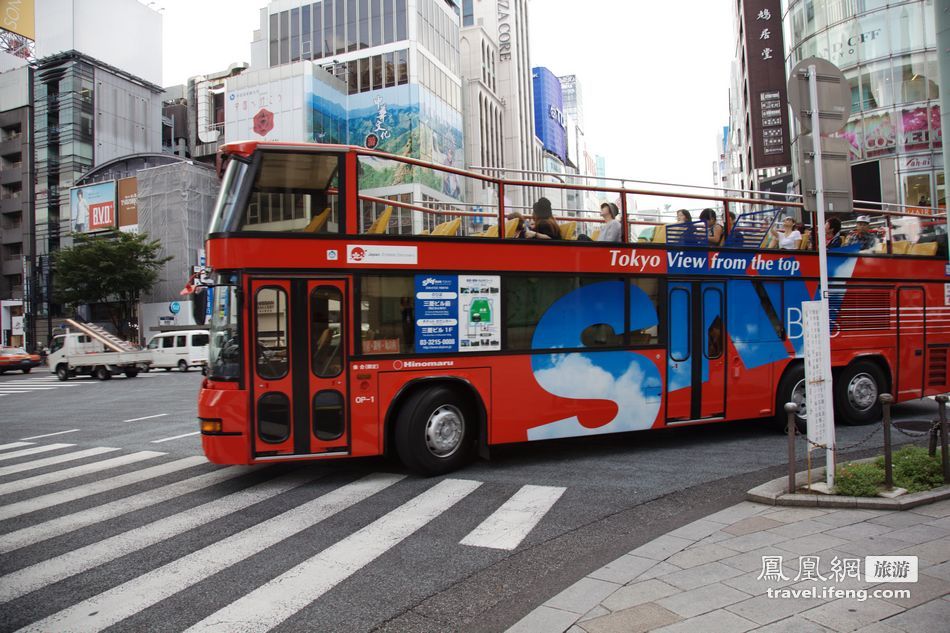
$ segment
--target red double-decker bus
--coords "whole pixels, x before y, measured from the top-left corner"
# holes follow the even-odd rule
[[[210,359],[198,406],[204,451],[213,463],[241,464],[395,454],[412,470],[429,474],[447,472],[499,444],[778,416],[786,400],[805,404],[801,304],[818,296],[818,260],[812,246],[813,220],[800,203],[534,181],[505,180],[354,147],[250,142],[224,146],[228,161],[206,248],[213,275]],[[899,402],[947,391],[950,344],[950,288],[945,277],[946,237],[941,225],[882,211],[859,223],[845,219],[843,247],[828,252],[836,419],[851,425],[879,419],[878,395],[888,390]],[[690,221],[665,225],[627,208],[630,195],[676,197],[684,206],[713,208],[725,224],[722,244],[711,245],[708,224]],[[541,195],[551,201],[562,239],[517,239],[517,210],[528,216]],[[600,242],[599,196],[619,200],[620,241]],[[777,247],[777,228],[797,224],[800,238]]]

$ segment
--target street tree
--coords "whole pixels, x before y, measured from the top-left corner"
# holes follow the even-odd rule
[[[108,308],[110,319],[118,334],[127,339],[137,304],[142,293],[149,291],[158,280],[160,271],[165,263],[174,258],[161,256],[161,242],[149,239],[147,235],[115,231],[107,234],[97,235],[74,234],[74,246],[61,249],[53,255],[54,274],[54,294],[56,301],[74,309],[82,304],[105,304]]]

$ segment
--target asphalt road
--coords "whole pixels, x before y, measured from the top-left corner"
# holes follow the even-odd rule
[[[224,469],[203,462],[196,427],[196,396],[201,374],[162,371],[103,382],[81,378],[62,383],[38,369],[29,375],[0,375],[0,620],[0,632],[31,626],[44,631],[179,631],[189,629],[231,631],[503,631],[529,611],[592,570],[664,532],[739,501],[747,488],[784,473],[785,441],[765,420],[506,447],[494,450],[491,462],[478,462],[448,477],[425,479],[407,475],[396,463],[380,458],[335,462]],[[511,550],[463,542],[502,506],[533,493],[550,498],[542,517]],[[839,447],[871,438],[855,449],[858,456],[882,445],[874,427],[838,428]],[[930,400],[895,407],[895,418],[930,418],[937,406]]]

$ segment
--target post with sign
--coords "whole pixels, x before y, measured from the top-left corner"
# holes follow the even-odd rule
[[[837,131],[847,122],[851,112],[850,87],[841,71],[828,61],[818,58],[809,58],[798,63],[791,72],[788,87],[789,101],[804,133],[811,132],[812,155],[814,171],[814,188],[804,191],[807,208],[816,212],[816,232],[819,256],[820,294],[818,301],[803,303],[806,393],[809,452],[815,444],[826,448],[826,483],[829,493],[833,489],[835,470],[835,443],[828,298],[827,254],[825,228],[826,196],[825,169],[822,152],[833,147],[834,139],[823,138]],[[831,209],[851,211],[851,191],[848,170],[832,170],[837,182],[830,182],[828,188],[833,196],[842,200],[846,209]],[[809,149],[803,146],[800,156]],[[802,172],[807,167],[803,159]],[[807,140],[803,135],[799,142]]]

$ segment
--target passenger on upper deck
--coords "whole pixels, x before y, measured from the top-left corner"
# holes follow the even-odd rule
[[[684,244],[698,244],[701,240],[697,237],[691,214],[688,209],[679,209],[676,213],[676,224],[684,224],[684,229],[679,241]]]
[[[560,239],[560,229],[553,217],[551,203],[546,197],[541,197],[534,204],[531,225],[525,228],[524,237],[527,239]]]
[[[795,227],[795,219],[790,216],[786,216],[783,220],[781,233],[775,225],[770,229],[780,249],[793,250],[797,249],[801,243],[802,235]]]
[[[869,228],[870,220],[869,216],[864,215],[857,217],[855,229],[848,235],[845,246],[858,244],[860,250],[865,250],[870,248],[874,245],[876,238],[874,234],[870,232]]]
[[[717,220],[716,212],[710,208],[704,208],[700,215],[700,219],[704,221],[707,227],[707,233],[708,241],[710,246],[719,246],[723,238],[723,227]]]
[[[842,246],[841,223],[837,217],[829,217],[825,223],[826,248],[839,248]]]
[[[620,222],[617,218],[619,211],[617,205],[613,203],[603,203],[600,208],[601,216],[606,221],[597,237],[597,241],[604,242],[616,242],[620,241],[621,233],[621,226]]]

